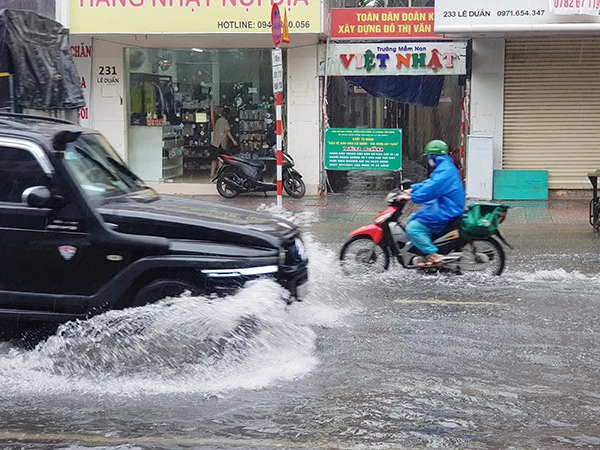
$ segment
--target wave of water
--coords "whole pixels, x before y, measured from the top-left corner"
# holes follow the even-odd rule
[[[600,274],[585,274],[577,270],[569,271],[562,269],[554,269],[550,270],[536,270],[533,272],[516,271],[510,275],[515,279],[519,279],[525,282],[537,282],[541,281],[552,282],[578,282],[582,281],[592,283],[600,283]]]
[[[283,299],[283,289],[275,282],[263,280],[251,283],[237,294],[227,298],[190,297],[164,301],[139,308],[108,312],[85,321],[71,322],[60,327],[56,335],[39,344],[33,351],[10,350],[0,361],[0,381],[5,391],[63,392],[70,391],[123,394],[192,392],[215,394],[238,388],[257,389],[279,380],[289,380],[308,374],[319,362],[314,354],[316,334],[309,326],[292,323]]]

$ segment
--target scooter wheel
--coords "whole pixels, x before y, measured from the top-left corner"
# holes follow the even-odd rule
[[[483,275],[494,276],[498,276],[502,274],[505,267],[505,254],[501,245],[493,238],[473,240],[464,246],[463,251],[463,255],[459,261],[458,266],[461,272],[475,271]]]
[[[345,275],[370,275],[384,272],[388,269],[390,261],[389,252],[383,247],[374,243],[369,236],[364,235],[362,236],[356,236],[347,241],[342,248],[340,254],[340,261],[342,270]]]
[[[225,198],[234,198],[240,193],[229,185],[226,181],[234,181],[236,177],[232,172],[225,172],[220,175],[216,182],[216,185],[218,193]]]
[[[292,173],[291,175],[287,175],[283,181],[283,186],[287,194],[291,197],[297,199],[301,198],[305,195],[306,189],[305,184],[300,175],[296,173]]]

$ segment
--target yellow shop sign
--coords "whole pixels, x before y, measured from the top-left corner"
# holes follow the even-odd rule
[[[191,34],[214,33],[271,33],[270,15],[272,6],[275,2],[282,11],[287,11],[289,33],[319,33],[321,26],[321,0],[133,0],[70,0],[70,33],[178,33]]]

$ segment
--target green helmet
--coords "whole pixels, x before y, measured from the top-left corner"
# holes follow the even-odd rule
[[[433,140],[426,144],[425,151],[424,155],[441,155],[449,153],[448,146],[444,141],[438,140]]]

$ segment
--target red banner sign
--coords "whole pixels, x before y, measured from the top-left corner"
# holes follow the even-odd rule
[[[331,38],[339,40],[350,39],[356,40],[410,38],[434,37],[434,8],[345,8],[331,10]]]

